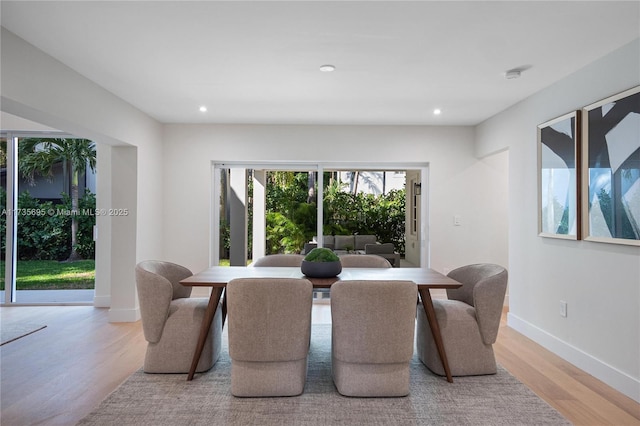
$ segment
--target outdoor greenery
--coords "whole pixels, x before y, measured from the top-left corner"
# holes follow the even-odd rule
[[[93,238],[96,202],[95,195],[88,190],[83,194],[79,193],[79,178],[88,168],[96,170],[96,151],[94,142],[85,139],[25,138],[18,143],[18,169],[22,177],[30,184],[35,184],[37,175],[52,180],[60,166],[63,171],[63,176],[67,176],[70,194],[62,193],[59,201],[48,201],[32,197],[28,190],[23,190],[19,193],[15,211],[6,210],[6,189],[0,187],[0,241],[0,290],[5,288],[4,275],[5,267],[7,218],[12,216],[16,218],[17,255],[16,286],[18,290],[57,289],[93,289],[95,281],[95,249]],[[6,166],[6,139],[0,142],[0,160],[2,167]]]
[[[16,284],[17,290],[39,290],[62,289],[93,289],[95,280],[95,260],[84,260],[73,262],[61,262],[49,260],[38,260],[20,261],[17,262],[16,279]],[[0,264],[0,291],[5,289],[4,275],[5,265],[4,260]]]
[[[398,252],[404,254],[405,250],[405,190],[393,190],[383,195],[376,196],[372,194],[359,193],[355,194],[342,191],[342,186],[335,181],[325,189],[324,206],[324,235],[374,234],[380,242],[392,242]]]
[[[385,194],[377,196],[363,193],[353,193],[346,190],[348,184],[337,182],[337,172],[325,172],[323,178],[324,186],[323,215],[323,235],[344,235],[359,234],[376,235],[378,242],[392,242],[399,253],[405,254],[405,190],[393,190]],[[304,247],[305,243],[311,241],[317,232],[317,188],[313,173],[281,171],[267,172],[266,189],[266,254],[287,253],[299,253]],[[220,219],[220,247],[223,258],[227,255],[230,245],[230,229],[227,220]],[[248,231],[252,232],[252,199],[250,196],[248,210]],[[252,258],[251,235],[248,237],[248,255]],[[226,196],[222,194],[221,205],[225,203]],[[251,180],[249,180],[249,194],[252,194],[251,187]]]
[[[60,163],[69,168],[70,190],[71,194],[66,194],[70,199],[70,220],[68,224],[70,228],[69,254],[67,260],[72,261],[83,259],[78,242],[79,232],[79,201],[80,197],[79,190],[79,177],[88,167],[93,171],[96,167],[96,152],[95,145],[92,141],[84,139],[32,138],[26,138],[18,144],[18,167],[23,177],[34,183],[36,174],[48,178],[53,178],[55,165]]]
[[[71,215],[72,207],[72,202],[67,194],[62,194],[62,200],[60,204],[55,204],[50,201],[41,201],[31,196],[28,191],[22,192],[18,198],[19,214],[17,214],[17,246],[18,260],[64,260],[69,259],[71,252],[71,221],[75,218],[78,223],[75,248],[77,253],[84,259],[95,259],[95,244],[93,240],[93,227],[96,218],[91,213],[95,212],[96,202],[94,194],[87,190],[78,201],[79,214],[75,216]],[[7,214],[4,210],[0,216],[0,235],[5,235]],[[0,187],[0,203],[5,206],[6,200],[6,191]],[[0,255],[4,260],[6,242],[3,237],[0,249]]]
[[[405,253],[405,190],[393,190],[386,194],[377,196],[370,194],[359,193],[353,194],[344,190],[346,185],[338,182],[331,173],[327,172],[323,178],[325,183],[323,204],[324,222],[323,235],[375,234],[379,242],[392,242],[398,252]],[[305,172],[279,172],[269,172],[267,177],[266,200],[266,211],[267,254],[282,253],[298,253],[317,233],[316,219],[317,211],[315,188],[309,189],[309,174]]]

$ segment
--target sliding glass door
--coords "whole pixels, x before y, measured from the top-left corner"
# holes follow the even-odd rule
[[[426,193],[426,182],[420,182],[421,176],[427,177],[427,165],[404,164],[346,165],[301,164],[213,163],[213,190],[211,264],[243,265],[255,258],[274,253],[301,253],[306,242],[323,235],[376,234],[381,241],[394,243],[395,249],[408,259],[404,264],[410,266],[428,265],[425,219],[422,214],[426,209],[427,198],[415,194],[415,188],[421,188],[420,194]]]
[[[7,200],[8,188],[7,183],[8,163],[8,155],[7,151],[11,142],[8,139],[8,135],[4,134],[0,136],[0,207],[3,211],[0,217],[0,303],[5,303],[5,298],[9,301],[15,301],[15,290],[13,286],[12,272],[9,273],[9,280],[6,279],[6,266],[7,236]]]
[[[96,151],[93,142],[55,133],[27,134],[7,131],[2,137],[2,215],[0,219],[0,231],[2,239],[3,295],[2,303],[36,304],[41,303],[93,303],[95,270],[93,231],[95,223],[95,173]]]

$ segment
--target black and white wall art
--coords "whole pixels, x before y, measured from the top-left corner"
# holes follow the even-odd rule
[[[640,246],[640,86],[638,86],[583,108],[583,186],[582,190],[583,236],[587,240],[634,245]]]
[[[539,215],[539,236],[572,239],[579,239],[581,234],[579,197],[580,185],[580,119],[581,115],[580,111],[575,111],[538,125],[538,193]]]

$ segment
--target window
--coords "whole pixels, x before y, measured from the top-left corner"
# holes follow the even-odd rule
[[[414,190],[414,184],[426,171],[426,165],[341,164],[337,165],[320,164],[212,163],[213,178],[212,183],[213,192],[211,250],[211,264],[220,264],[221,259],[239,252],[232,265],[244,265],[247,258],[256,258],[271,252],[268,248],[269,243],[266,238],[269,221],[267,214],[269,202],[267,191],[268,182],[276,176],[300,180],[299,184],[305,188],[304,199],[316,198],[326,201],[335,189],[331,185],[341,174],[355,177],[354,169],[362,176],[367,173],[381,176],[382,192],[391,193],[393,180],[402,180],[400,194],[402,207],[400,236],[403,246],[408,235],[412,234],[412,263],[416,265],[427,265],[427,254],[420,251],[422,247],[428,248],[427,244],[414,243],[422,238],[420,227],[422,211],[428,211],[419,204],[426,202]],[[361,213],[351,211],[342,222],[331,214],[326,202],[320,203],[316,202],[313,209],[308,209],[304,212],[309,221],[305,222],[303,240],[310,240],[315,236],[335,233],[330,230],[346,222],[361,221]],[[231,182],[234,173],[244,180],[235,194]],[[229,221],[241,218],[241,222],[234,231],[229,228]],[[295,241],[277,241],[282,246],[291,245],[288,252],[292,252]],[[238,200],[242,200],[237,206],[237,212],[230,212],[227,207]],[[414,178],[409,185],[404,185],[409,170]],[[369,182],[361,181],[360,188],[369,187]],[[287,226],[287,214],[282,221],[282,226]],[[382,214],[378,219],[382,221],[389,217]],[[234,242],[243,246],[231,248]],[[313,184],[314,192],[309,191]],[[247,226],[251,220],[252,226]],[[248,237],[253,232],[253,238]]]

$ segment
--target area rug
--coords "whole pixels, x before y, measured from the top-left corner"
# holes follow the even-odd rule
[[[11,342],[46,328],[46,325],[35,324],[29,323],[4,323],[4,322],[0,324],[0,346],[4,345]]]
[[[558,412],[501,367],[496,375],[469,377],[455,377],[453,384],[433,374],[414,356],[411,365],[410,396],[399,398],[353,398],[341,396],[334,387],[331,376],[330,325],[313,325],[307,381],[303,395],[295,397],[271,398],[235,398],[230,393],[230,362],[225,340],[221,357],[209,372],[196,375],[193,381],[187,383],[185,374],[159,375],[137,371],[86,417],[78,425],[325,425],[336,424],[369,425],[571,425]]]

